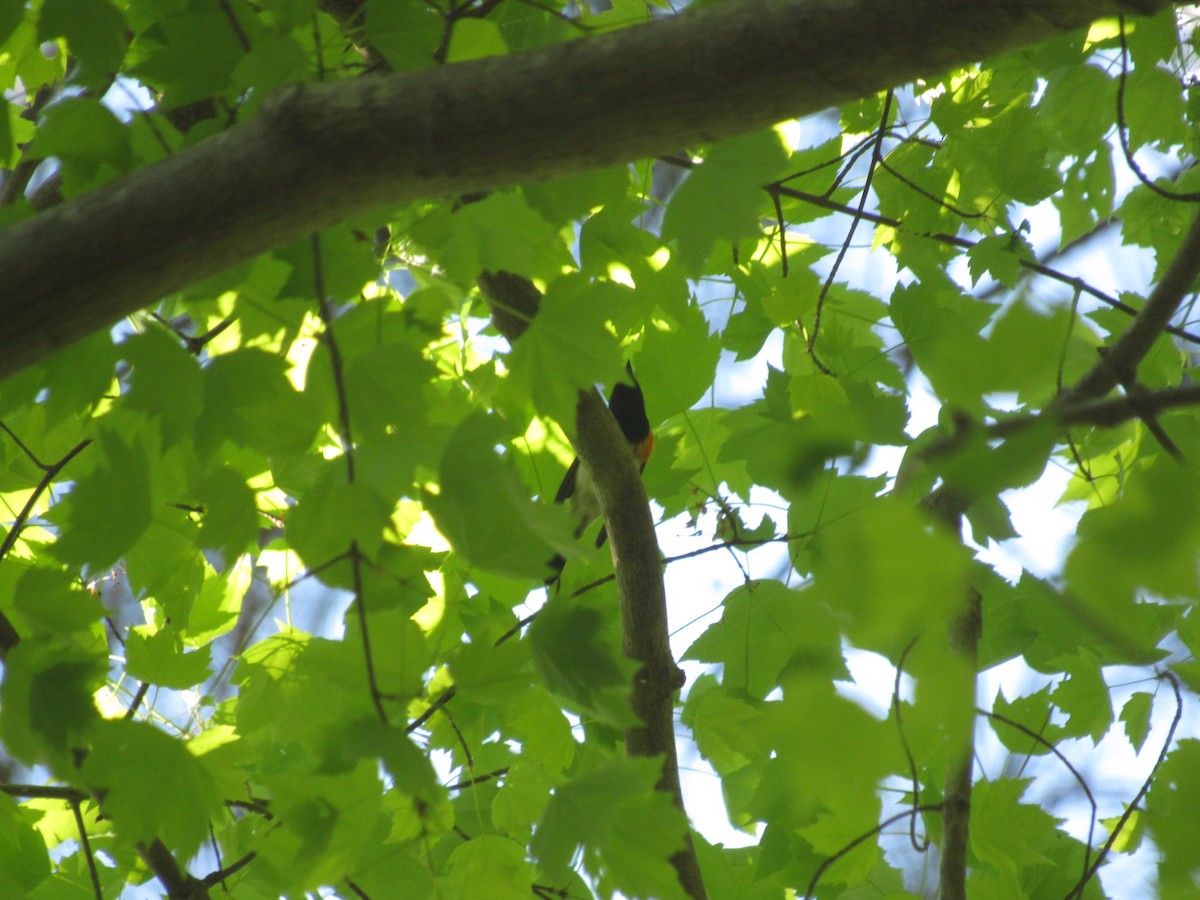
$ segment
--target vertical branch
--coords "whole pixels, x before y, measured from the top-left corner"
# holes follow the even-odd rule
[[[581,392],[577,412],[577,448],[581,460],[592,472],[611,547],[621,611],[624,654],[641,665],[635,676],[630,699],[632,709],[643,724],[626,731],[626,749],[630,756],[662,756],[663,764],[657,789],[671,795],[676,806],[685,813],[674,735],[674,700],[685,681],[671,654],[662,566],[646,490],[616,422],[596,390]],[[689,829],[684,833],[685,847],[670,859],[687,894],[695,900],[708,898]]]
[[[955,752],[948,769],[943,807],[943,836],[940,865],[941,900],[966,900],[967,855],[969,839],[974,752],[974,722],[967,727],[963,744]],[[971,701],[973,710],[975,676],[978,666],[978,646],[982,631],[981,596],[971,588],[966,599],[967,607],[950,625],[950,644],[953,651],[966,663],[972,679]]]
[[[94,857],[81,811],[79,798],[75,798],[70,801],[79,837],[81,850],[84,854],[86,859],[90,878],[96,900],[103,900],[103,894]]]
[[[315,290],[318,304],[318,313],[324,326],[321,338],[329,349],[332,374],[338,406],[340,438],[346,465],[348,483],[355,483],[356,471],[350,412],[344,374],[344,362],[334,332],[331,305],[324,286],[322,258],[319,234],[313,234],[311,238]],[[369,632],[361,571],[362,557],[356,540],[351,540],[349,549],[355,608],[358,615],[369,691],[377,715],[386,725],[389,721],[384,707],[376,676]]]
[[[597,391],[581,391],[576,409],[577,449],[580,459],[592,472],[611,548],[620,603],[623,651],[641,666],[634,679],[630,699],[631,708],[643,724],[626,732],[626,751],[631,756],[662,756],[663,764],[657,789],[668,794],[685,815],[674,736],[674,700],[684,681],[669,648],[665,592],[658,546],[644,484],[616,421]],[[493,314],[493,322],[510,344],[518,340],[538,308],[540,293],[528,279],[509,273],[485,273],[479,277],[479,286]],[[671,858],[684,891],[694,900],[706,900],[707,896],[689,828],[684,834],[685,848]]]
[[[1170,326],[1170,321],[1200,274],[1200,213],[1188,229],[1174,258],[1129,327],[1106,350],[1091,370],[1047,407],[1046,413],[1058,414],[1072,405],[1103,397],[1121,383],[1134,383],[1137,367],[1159,338]],[[966,861],[969,836],[970,798],[973,773],[974,740],[972,728],[951,763],[946,782],[940,896],[945,900],[966,900]],[[981,598],[972,588],[967,594],[963,610],[950,625],[949,641],[954,652],[968,665],[973,677],[978,667],[978,646],[982,629]],[[940,488],[926,498],[925,505],[938,521],[956,535],[961,533],[962,517],[974,498]]]
[[[967,709],[968,724],[961,746],[951,749],[951,760],[948,768],[943,803],[943,834],[940,863],[940,900],[966,900],[967,856],[970,830],[971,792],[973,780],[974,741],[975,680],[978,667],[978,647],[982,632],[981,596],[974,588],[968,587],[963,598],[963,608],[950,623],[948,637],[951,650],[965,665],[971,680]],[[961,535],[963,517],[971,498],[941,488],[927,497],[924,503],[936,520],[956,536]]]

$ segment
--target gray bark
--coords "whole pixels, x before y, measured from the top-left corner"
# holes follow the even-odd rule
[[[358,213],[423,199],[494,189],[674,151],[679,146],[712,141],[802,115],[1045,38],[1115,13],[1151,13],[1169,4],[1164,0],[848,0],[728,0],[691,13],[536,51],[419,71],[283,89],[265,102],[259,116],[212,139],[0,231],[0,379],[188,284]]]

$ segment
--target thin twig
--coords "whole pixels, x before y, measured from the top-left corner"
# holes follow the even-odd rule
[[[7,434],[36,466],[44,471],[50,468],[50,466],[42,462],[24,442],[4,423],[0,420],[0,430]]]
[[[454,697],[457,691],[456,687],[452,686],[445,691],[420,715],[405,727],[405,735],[411,734],[418,729],[433,715]]]
[[[907,229],[901,220],[864,210],[861,214],[851,207],[808,192],[780,185],[775,188],[784,196],[804,201],[830,211],[858,217],[873,224],[892,228],[923,238],[966,250],[974,248],[978,242],[955,235],[939,232],[923,232]],[[1087,283],[1077,276],[1072,276],[1048,266],[1025,259],[1019,259],[1018,263],[1023,268],[1059,282],[1090,296],[1111,307],[1132,316],[1138,313],[1137,309]],[[1192,343],[1200,344],[1200,336],[1175,326],[1169,326],[1164,330]]]
[[[509,767],[503,768],[479,775],[466,780],[462,780],[446,786],[446,790],[451,791],[458,791],[502,777],[508,773]]]
[[[805,900],[814,897],[814,893],[822,875],[831,865],[864,842],[880,834],[884,829],[897,822],[916,813],[935,812],[942,810],[941,804],[932,804],[914,808],[895,815],[883,821],[876,826],[849,842],[834,854],[823,861],[814,874],[807,887],[804,896]]]
[[[910,842],[916,852],[923,853],[928,848],[929,840],[927,835],[920,838],[916,834],[917,811],[920,807],[920,783],[916,762],[904,730],[901,714],[900,686],[905,663],[908,655],[920,638],[915,636],[904,649],[897,664],[893,692],[893,711],[900,740],[909,768],[912,787],[913,803],[909,828]]]
[[[1162,187],[1148,177],[1136,161],[1129,140],[1129,132],[1125,114],[1125,92],[1129,73],[1128,64],[1128,49],[1124,15],[1119,17],[1119,37],[1121,49],[1121,71],[1117,86],[1116,105],[1118,132],[1121,148],[1128,166],[1142,184],[1156,194],[1168,200],[1186,202],[1200,202],[1200,192],[1177,192]]]
[[[200,882],[205,888],[214,886],[239,871],[246,866],[256,858],[256,852],[251,851],[249,852],[227,867],[219,869],[200,879]]]
[[[819,334],[824,303],[843,260],[848,251],[859,223],[862,219],[875,171],[883,157],[882,144],[887,131],[894,94],[890,89],[886,94],[880,125],[859,199],[858,207],[852,218],[850,226],[836,258],[818,296],[812,329],[807,338],[807,350],[819,369],[825,374],[833,374],[818,358],[815,351],[815,344]]]
[[[41,496],[48,488],[60,471],[77,455],[91,443],[91,439],[84,439],[54,464],[44,468],[43,476],[8,531],[4,539],[0,544],[0,562],[5,558],[18,539]],[[20,634],[5,613],[0,612],[0,661],[20,642]]]
[[[88,799],[90,795],[75,788],[63,786],[22,784],[18,783],[0,784],[0,792],[10,797],[65,800],[70,803],[76,803]]]
[[[1085,878],[1090,866],[1090,857],[1098,815],[1098,805],[1086,780],[1060,750],[1049,740],[1018,722],[998,713],[981,709],[976,709],[980,714],[1013,728],[1047,749],[1064,765],[1079,784],[1087,798],[1091,808],[1088,836],[1085,846],[1083,871]]]
[[[87,861],[88,870],[96,900],[103,900],[103,894],[93,852],[90,843],[80,807],[80,800],[72,800],[71,806],[78,833],[82,851]]]
[[[138,687],[124,716],[124,720],[131,720],[135,715],[137,711],[149,690],[150,683],[146,682],[140,682]]]
[[[1176,699],[1176,711],[1157,759],[1151,771],[1135,796],[1127,806],[1111,830],[1110,837],[1100,849],[1095,860],[1072,890],[1065,896],[1064,900],[1080,897],[1089,880],[1093,877],[1119,838],[1124,828],[1153,783],[1154,778],[1163,763],[1174,740],[1174,736],[1183,716],[1183,701],[1178,680],[1170,671],[1163,670],[1159,677],[1166,680],[1171,684]]]
[[[42,494],[62,469],[77,455],[91,443],[91,439],[84,439],[59,460],[55,463],[45,468],[43,476],[25,505],[20,512],[0,546],[0,561],[4,558],[11,549],[32,512],[34,507]]]
[[[323,324],[322,338],[328,349],[338,407],[340,436],[346,467],[348,483],[354,484],[356,480],[355,456],[348,395],[345,380],[344,362],[334,330],[331,303],[325,291],[320,235],[314,233],[311,238],[314,286],[317,297],[319,315]],[[351,540],[349,549],[355,608],[358,616],[365,667],[371,700],[379,718],[386,725],[389,721],[377,680],[372,651],[362,576],[362,556],[357,540]]]

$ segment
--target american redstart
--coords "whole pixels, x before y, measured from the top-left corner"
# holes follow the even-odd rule
[[[626,365],[630,383],[618,382],[614,386],[608,400],[609,407],[630,447],[631,452],[639,465],[639,471],[644,470],[655,443],[646,412],[643,393],[630,365]],[[559,504],[568,503],[576,521],[575,538],[580,537],[600,515],[600,507],[590,470],[577,457],[568,469],[554,497],[554,502]],[[545,580],[547,585],[556,582],[565,563],[564,557],[557,554],[549,564],[554,573]],[[605,543],[607,535],[606,528],[602,525],[595,541],[597,549]]]

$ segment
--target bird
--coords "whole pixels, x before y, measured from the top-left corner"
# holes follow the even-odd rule
[[[646,413],[644,396],[631,365],[627,364],[626,369],[631,383],[617,382],[609,395],[608,405],[630,448],[632,454],[639,465],[639,472],[643,471],[653,450],[654,436]],[[556,504],[568,504],[577,524],[574,535],[577,540],[600,515],[600,506],[590,470],[576,457],[566,472],[554,498]],[[544,581],[549,588],[559,580],[565,561],[563,555],[556,555],[548,564],[553,573]],[[606,527],[602,525],[595,541],[596,548],[603,546],[607,537]]]

